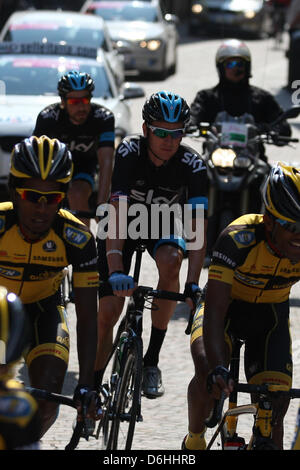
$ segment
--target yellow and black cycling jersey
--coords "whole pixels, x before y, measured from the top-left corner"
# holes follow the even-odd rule
[[[232,299],[237,299],[252,303],[281,303],[288,299],[292,285],[300,280],[300,262],[294,263],[285,257],[281,257],[273,251],[267,240],[262,214],[247,214],[235,220],[221,234],[214,248],[211,265],[209,269],[209,279],[221,281],[232,285],[231,295]]]
[[[73,287],[98,287],[97,255],[95,241],[89,229],[68,211],[61,209],[57,214],[50,230],[42,239],[35,242],[25,240],[18,225],[17,216],[11,202],[0,203],[0,284],[20,297],[21,301],[25,304],[39,301],[53,295],[58,289],[63,276],[63,268],[71,264],[73,268]]]
[[[41,430],[41,425],[38,410],[37,402],[24,388],[19,382],[11,379],[7,380],[0,380],[0,450],[9,450],[27,448],[38,442]]]

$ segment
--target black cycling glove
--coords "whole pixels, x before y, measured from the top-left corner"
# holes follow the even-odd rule
[[[194,306],[195,309],[198,303],[201,298],[202,294],[201,288],[195,283],[191,282],[185,284],[184,294],[185,298],[191,298]]]

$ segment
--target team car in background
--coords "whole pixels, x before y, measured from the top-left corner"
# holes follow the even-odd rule
[[[194,0],[191,3],[191,7],[189,19],[189,30],[191,34],[202,34],[206,32],[210,32],[222,34],[228,33],[250,34],[257,37],[266,36],[270,35],[272,31],[272,23],[270,13],[270,9],[267,0]]]
[[[90,74],[95,82],[95,88],[92,100],[109,108],[115,114],[116,136],[116,144],[125,136],[131,133],[131,112],[127,99],[142,97],[145,95],[144,89],[133,83],[124,82],[119,93],[115,80],[107,63],[107,59],[104,53],[99,53],[98,49],[47,43],[46,44],[34,43],[30,44],[0,42],[0,194],[0,201],[6,192],[6,185],[10,162],[10,154],[14,145],[32,134],[38,113],[46,106],[59,101],[57,86],[60,77],[71,70],[83,71]]]
[[[70,44],[97,48],[101,48],[107,56],[109,64],[116,78],[118,85],[122,84],[124,80],[124,58],[114,46],[106,24],[102,17],[91,15],[85,15],[77,12],[69,11],[37,10],[27,10],[13,13],[7,20],[0,33],[0,42],[5,41],[27,43],[32,42]]]
[[[125,72],[134,71],[142,73],[154,74],[161,79],[166,78],[168,74],[176,73],[177,57],[178,34],[176,25],[178,21],[177,16],[168,14],[164,15],[158,2],[154,1],[86,1],[81,10],[81,11],[90,15],[100,16],[105,20],[109,30],[110,35],[119,51],[124,57]]]

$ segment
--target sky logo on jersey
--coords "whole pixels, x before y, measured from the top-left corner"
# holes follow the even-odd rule
[[[89,240],[90,238],[90,234],[67,224],[66,224],[64,228],[64,238],[71,244],[79,248],[83,248]]]
[[[240,230],[238,231],[234,231],[229,233],[229,234],[233,239],[238,248],[242,248],[250,246],[255,244],[255,235],[254,230]]]

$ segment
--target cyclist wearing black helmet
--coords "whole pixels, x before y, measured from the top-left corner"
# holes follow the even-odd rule
[[[36,450],[40,448],[38,440],[40,435],[40,420],[38,414],[38,406],[36,400],[24,390],[23,384],[13,379],[14,374],[13,369],[29,347],[30,338],[29,334],[30,330],[29,322],[23,306],[19,298],[13,293],[9,293],[4,287],[0,286],[0,450],[13,450],[17,449]]]
[[[155,228],[155,222],[151,210],[159,207],[172,208],[182,202],[189,202],[189,208],[193,211],[191,219],[196,224],[196,205],[203,205],[205,214],[207,206],[207,178],[205,165],[198,154],[192,149],[181,143],[189,117],[189,108],[185,100],[176,94],[164,90],[151,95],[143,106],[143,136],[126,137],[117,149],[112,180],[111,203],[116,212],[116,220],[123,209],[126,216],[139,207],[144,216],[137,233],[131,234],[129,229],[132,218],[128,217],[128,224],[125,228],[128,235],[125,239],[119,236],[102,239],[98,230],[98,258],[100,278],[100,304],[98,320],[98,351],[96,365],[96,383],[101,382],[103,366],[111,347],[111,337],[114,325],[118,319],[124,303],[124,297],[130,295],[134,286],[133,278],[128,275],[132,256],[138,241],[142,239],[158,268],[159,280],[159,288],[174,291],[179,291],[179,273],[183,257],[186,250],[184,237],[175,232],[175,222],[168,227],[167,233],[163,234],[161,225]],[[157,310],[152,310],[152,328],[149,346],[144,358],[143,392],[147,397],[154,398],[164,394],[161,378],[161,372],[158,367],[160,349],[163,343],[168,324],[174,310],[174,302],[156,300]],[[205,241],[196,249],[190,249],[188,255],[188,270],[185,291],[189,297],[194,298],[195,292],[199,291],[198,284],[205,248]],[[150,231],[143,231],[147,225]]]
[[[205,449],[205,428],[204,421],[209,415],[213,405],[214,397],[218,398],[221,389],[228,393],[232,390],[232,383],[227,369],[234,340],[239,339],[245,341],[245,374],[249,383],[260,384],[265,383],[280,384],[290,389],[292,382],[292,370],[291,341],[289,327],[289,299],[291,287],[300,280],[300,170],[283,164],[279,164],[272,168],[262,192],[265,205],[265,214],[247,214],[233,221],[220,235],[215,246],[209,271],[204,305],[197,307],[191,335],[191,351],[195,367],[195,375],[188,386],[189,432],[183,441],[183,449]],[[289,405],[288,400],[282,396],[274,401],[274,421],[272,439],[280,450],[283,446],[283,421]],[[213,387],[213,394],[207,393],[207,376]]]
[[[89,74],[75,71],[71,71],[61,77],[58,83],[58,92],[62,102],[49,105],[39,113],[33,135],[39,136],[46,135],[52,138],[56,138],[67,144],[72,154],[74,165],[74,175],[68,193],[69,209],[90,212],[89,199],[94,189],[97,166],[99,170],[97,204],[106,203],[109,196],[110,185],[113,162],[115,131],[114,127],[115,123],[113,113],[103,106],[91,102],[95,86],[94,81]],[[89,220],[83,217],[82,221],[89,225]]]
[[[30,343],[26,358],[31,386],[59,393],[61,392],[68,363],[70,338],[60,287],[64,268],[71,264],[73,268],[74,291],[77,320],[79,371],[78,385],[74,393],[80,407],[81,402],[79,390],[85,390],[82,399],[90,393],[93,383],[93,362],[96,350],[96,326],[98,278],[95,240],[89,229],[69,212],[60,208],[72,176],[73,165],[71,155],[66,145],[57,140],[43,136],[39,138],[33,136],[24,140],[15,146],[12,153],[9,180],[12,202],[0,203],[0,285],[19,296],[30,321]],[[39,405],[42,422],[42,436],[56,420],[57,405],[42,400]]]

